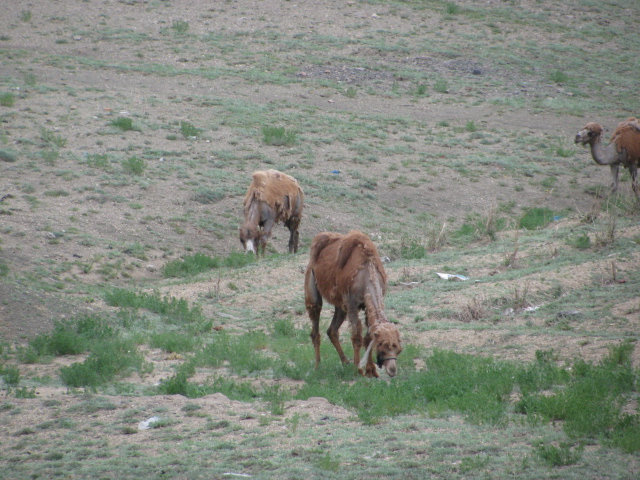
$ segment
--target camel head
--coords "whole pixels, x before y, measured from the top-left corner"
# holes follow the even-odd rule
[[[258,229],[246,225],[239,228],[239,237],[240,241],[244,248],[246,253],[252,253],[257,254],[260,242],[261,235]]]
[[[589,144],[593,144],[600,140],[603,133],[603,127],[597,123],[591,122],[585,125],[582,130],[577,133],[575,139],[575,143],[579,143],[583,145]]]
[[[396,359],[403,349],[402,344],[398,330],[394,324],[390,323],[381,323],[373,326],[371,332],[373,338],[372,342],[375,346],[377,354],[376,358],[376,362],[379,368],[384,368],[390,377],[394,377],[397,373]]]

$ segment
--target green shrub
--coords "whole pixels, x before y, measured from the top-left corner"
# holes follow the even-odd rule
[[[611,441],[608,443],[620,449],[624,452],[630,454],[640,452],[640,415],[624,415],[621,417],[611,433]]]
[[[185,121],[181,121],[180,126],[181,134],[186,138],[196,137],[199,136],[200,130],[198,129],[190,123]]]
[[[9,107],[13,107],[15,102],[15,95],[11,92],[7,92],[3,93],[0,93],[0,106]]]
[[[187,32],[189,28],[189,22],[184,20],[174,20],[172,24],[172,29],[178,34],[183,34]]]
[[[204,204],[208,204],[215,203],[225,198],[225,194],[224,190],[220,189],[198,188],[192,197],[192,200]]]
[[[44,143],[49,144],[55,145],[57,147],[61,148],[65,146],[67,142],[65,138],[60,135],[56,135],[54,132],[49,130],[43,127],[40,132],[40,138]]]
[[[421,259],[427,257],[428,253],[426,247],[419,241],[415,239],[406,239],[402,238],[400,246],[400,257],[404,259]]]
[[[118,117],[111,121],[110,125],[124,131],[138,130],[140,129],[135,127],[131,118],[127,117]]]
[[[95,344],[89,357],[82,363],[76,363],[60,369],[60,377],[64,384],[71,387],[95,387],[110,381],[117,376],[136,370],[142,373],[148,371],[149,367],[144,361],[144,357],[137,350],[136,346],[132,341],[116,338],[107,340]]]
[[[546,207],[535,207],[528,210],[520,219],[518,225],[519,228],[524,228],[528,230],[534,230],[546,227],[554,218],[554,212]]]
[[[552,82],[557,83],[565,83],[569,81],[569,76],[565,73],[559,70],[556,70],[551,73],[550,77]]]
[[[14,387],[18,386],[20,381],[20,371],[18,367],[11,365],[6,366],[0,366],[0,375],[2,375],[5,384],[9,386]]]
[[[427,86],[423,84],[417,85],[415,95],[418,96],[423,96],[427,94]]]
[[[153,334],[148,345],[153,348],[159,348],[170,353],[180,353],[193,351],[198,342],[197,339],[192,335],[179,333],[174,331],[166,332]]]
[[[583,449],[582,444],[572,450],[571,445],[564,443],[560,443],[559,446],[551,445],[541,445],[537,447],[536,452],[539,458],[550,467],[556,467],[576,464],[582,457]]]
[[[173,277],[186,277],[195,275],[210,269],[219,268],[221,263],[219,258],[210,257],[201,253],[197,253],[190,256],[186,256],[181,259],[172,260],[164,265],[162,269],[163,276],[170,278]]]
[[[105,338],[110,338],[115,335],[115,331],[108,321],[98,316],[82,316],[72,320],[55,322],[54,327],[51,332],[38,335],[30,341],[26,349],[20,350],[19,357],[24,363],[36,363],[41,357],[69,355],[76,355],[88,351],[95,342]]]
[[[212,257],[199,253],[169,262],[162,268],[162,272],[165,277],[186,277],[195,275],[208,270],[222,267],[235,268],[241,268],[256,261],[253,256],[238,252],[233,252],[224,258]]]
[[[585,232],[583,232],[580,236],[573,240],[572,245],[579,249],[587,249],[591,247],[591,241],[589,235]]]
[[[110,167],[110,162],[108,154],[91,154],[86,156],[86,161],[87,165],[93,168],[97,168],[106,169]]]
[[[105,294],[105,302],[111,306],[123,307],[136,309],[143,308],[153,312],[164,316],[168,323],[175,324],[190,324],[204,320],[200,306],[189,308],[187,300],[170,297],[162,297],[157,293],[150,294],[142,293],[137,293],[129,290],[116,288]]]
[[[40,152],[40,155],[45,162],[45,164],[52,166],[55,165],[55,164],[58,159],[60,155],[59,151],[55,149],[50,149],[52,150],[44,150]]]
[[[458,14],[460,11],[460,7],[456,3],[450,2],[446,2],[445,5],[445,10],[446,14],[453,15]]]
[[[12,163],[17,161],[18,157],[16,152],[12,150],[7,150],[3,149],[1,150],[0,151],[0,161],[6,162],[8,163]]]
[[[447,81],[443,79],[438,79],[434,84],[433,88],[435,92],[442,93],[449,93],[449,85]]]
[[[122,166],[124,170],[128,173],[136,175],[141,175],[144,171],[146,167],[146,164],[144,160],[134,156],[129,158],[122,161]]]
[[[292,132],[286,132],[284,127],[262,127],[263,140],[266,145],[280,146],[287,145],[293,145],[296,141],[296,134]]]
[[[561,374],[550,380],[558,381],[560,385],[566,384],[564,388],[551,395],[523,389],[523,397],[516,405],[516,411],[530,415],[538,415],[547,420],[564,420],[563,427],[570,438],[595,438],[603,435],[608,438],[625,436],[621,433],[626,428],[621,416],[622,399],[635,389],[636,375],[632,367],[630,358],[634,346],[628,342],[611,348],[609,356],[596,365],[579,360],[574,363],[570,378],[565,378],[566,374]],[[550,381],[539,386],[548,388]]]

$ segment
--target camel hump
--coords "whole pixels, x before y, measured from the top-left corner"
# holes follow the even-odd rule
[[[640,122],[635,117],[631,117],[620,123],[612,135],[611,141],[615,143],[618,151],[626,150],[629,159],[634,160],[640,159]]]
[[[375,246],[368,236],[361,232],[353,230],[343,237],[337,256],[337,263],[340,269],[344,268],[356,249],[360,246],[363,256],[368,259],[373,258],[378,258],[377,250]]]
[[[310,249],[310,264],[313,265],[317,264],[319,256],[326,247],[331,244],[340,239],[341,235],[336,233],[328,232],[321,232],[315,236],[312,242]]]
[[[273,169],[263,171],[255,171],[252,175],[252,180],[244,199],[245,209],[255,199],[266,202],[271,207],[278,211],[278,217],[287,218],[291,215],[293,209],[298,203],[302,203],[304,196],[303,191],[296,179],[288,175]],[[288,205],[283,205],[286,197]]]

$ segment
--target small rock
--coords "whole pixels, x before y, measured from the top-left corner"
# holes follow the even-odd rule
[[[154,272],[157,271],[157,267],[154,265],[152,264],[150,264],[146,266],[146,270],[150,272]]]
[[[160,421],[160,417],[154,416],[145,421],[140,422],[138,425],[138,430],[146,430],[152,428],[152,424],[157,422]]]

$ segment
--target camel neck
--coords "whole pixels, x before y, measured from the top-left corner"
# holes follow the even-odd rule
[[[367,290],[365,294],[365,307],[370,314],[370,322],[373,324],[388,323],[384,309],[383,293],[378,272],[376,266],[371,262],[369,262],[368,269],[370,281],[367,286]]]
[[[259,203],[254,196],[251,200],[247,209],[246,221],[250,226],[257,227],[259,223],[260,219]]]
[[[590,144],[592,157],[597,164],[604,165],[610,165],[618,163],[617,152],[615,144],[611,143],[606,148],[602,140],[602,136],[599,136],[595,141]]]

